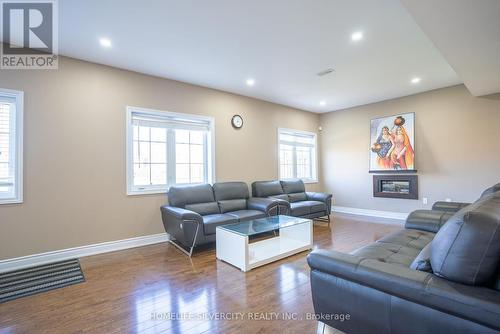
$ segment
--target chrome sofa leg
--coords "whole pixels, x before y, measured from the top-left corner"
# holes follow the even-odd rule
[[[269,217],[273,216],[272,213],[273,211],[276,212],[276,215],[279,215],[279,205],[275,205],[277,206],[274,206],[270,208],[269,209],[266,213],[267,216]]]
[[[319,217],[312,219],[320,222],[327,222],[329,227],[331,224],[331,220],[330,215],[326,215],[326,218],[320,217]]]
[[[187,222],[191,222],[196,223],[196,228],[195,233],[191,247],[189,248],[189,252],[185,249],[184,248],[184,247],[173,240],[169,240],[169,242],[185,254],[190,257],[192,257],[192,254],[196,243],[197,237],[199,230],[200,225],[198,221],[193,221],[195,220],[191,221],[184,221],[184,223]]]
[[[316,334],[345,334],[345,333],[330,326],[319,321],[318,320],[318,324]]]

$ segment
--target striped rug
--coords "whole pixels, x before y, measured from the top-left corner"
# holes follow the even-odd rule
[[[8,272],[0,273],[0,303],[26,296],[78,283],[85,281],[78,259],[73,259],[64,261],[37,266]]]

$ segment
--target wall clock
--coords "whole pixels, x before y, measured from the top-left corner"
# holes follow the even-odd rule
[[[243,125],[243,118],[239,115],[234,115],[231,120],[231,122],[232,126],[236,129],[241,129]]]

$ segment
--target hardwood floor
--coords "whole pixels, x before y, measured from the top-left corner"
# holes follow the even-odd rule
[[[313,312],[309,281],[309,268],[306,262],[307,251],[244,273],[228,264],[216,260],[214,248],[195,253],[191,260],[170,244],[164,243],[83,258],[81,262],[87,282],[0,304],[0,333],[233,333],[316,333],[317,322],[313,320],[283,320],[282,312],[291,317],[305,317],[307,313]],[[375,224],[345,216],[335,216],[330,229],[325,223],[314,223],[314,243],[316,247],[348,252],[367,244],[401,227],[393,225]],[[167,319],[172,315],[179,317],[190,315],[199,316],[195,319]],[[224,315],[233,319],[220,319]],[[218,316],[218,321],[208,318]]]

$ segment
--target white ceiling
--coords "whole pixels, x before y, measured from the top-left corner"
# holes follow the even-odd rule
[[[461,83],[457,75],[413,20],[398,0],[244,0],[150,0],[146,1],[122,0],[65,0],[59,2],[60,20],[60,54],[72,57],[231,92],[315,112],[325,112],[402,96]],[[363,31],[365,38],[355,44],[349,37],[354,31]],[[112,40],[112,48],[104,49],[98,44],[101,36]],[[319,78],[316,73],[330,67],[336,72]],[[245,81],[252,76],[256,82],[253,87],[246,86]],[[423,78],[419,84],[411,84],[410,79],[416,76]],[[320,107],[322,99],[327,103]]]
[[[459,75],[471,93],[477,96],[486,95],[500,92],[500,0],[402,0],[417,22],[441,51],[444,56]]]

